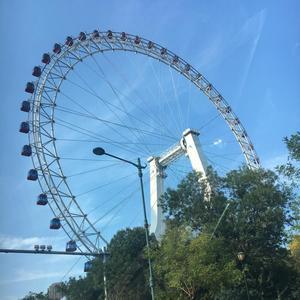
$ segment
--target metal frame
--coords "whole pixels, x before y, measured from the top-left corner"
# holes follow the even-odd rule
[[[93,33],[86,34],[86,40],[82,41],[75,37],[73,46],[61,45],[61,53],[52,53],[50,63],[43,67],[41,76],[35,82],[35,91],[31,98],[32,109],[29,115],[30,129],[29,142],[33,149],[32,161],[39,175],[39,181],[42,191],[48,195],[49,205],[55,216],[60,218],[63,227],[67,235],[72,239],[76,239],[89,252],[99,251],[102,243],[108,244],[105,239],[89,220],[86,215],[81,209],[68,185],[67,179],[64,174],[60,164],[60,159],[56,148],[55,137],[55,109],[56,99],[64,80],[70,71],[80,62],[89,56],[107,51],[130,51],[151,57],[171,67],[189,80],[201,91],[206,95],[223,117],[232,131],[243,152],[248,167],[254,169],[259,167],[259,160],[252,144],[243,126],[222,96],[204,76],[184,60],[165,48],[146,39],[127,34],[125,35],[119,32],[112,32],[111,36],[106,32],[99,32],[99,37],[94,37]]]

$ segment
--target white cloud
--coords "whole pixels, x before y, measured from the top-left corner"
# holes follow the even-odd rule
[[[49,244],[54,245],[62,244],[60,243],[67,238],[63,237],[21,237],[4,235],[0,235],[0,247],[2,248],[15,249],[28,249],[32,250],[34,245],[38,244],[39,245],[43,244],[45,245]]]
[[[218,145],[222,143],[222,139],[218,139],[214,141],[213,144],[214,145]]]
[[[65,272],[59,271],[61,272],[55,272],[31,271],[30,273],[30,271],[22,269],[20,269],[13,275],[15,275],[14,278],[1,281],[0,282],[1,285],[19,282],[36,280],[48,278],[59,277],[63,277]]]
[[[261,35],[265,21],[266,15],[266,10],[264,9],[258,13],[247,20],[239,33],[237,37],[238,42],[242,44],[246,42],[251,41],[251,46],[249,52],[249,54],[246,60],[246,63],[244,73],[242,77],[242,80],[240,88],[240,95],[246,83],[251,66],[254,59],[255,54]]]
[[[281,154],[276,156],[275,156],[266,160],[262,163],[264,168],[274,170],[276,166],[283,164],[285,164],[287,161],[287,154]]]

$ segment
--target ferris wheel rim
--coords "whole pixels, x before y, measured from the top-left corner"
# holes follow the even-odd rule
[[[55,141],[54,130],[54,115],[56,99],[64,80],[66,76],[74,67],[79,62],[97,53],[109,51],[132,51],[155,59],[171,67],[196,86],[208,98],[223,117],[227,125],[231,130],[237,142],[241,148],[247,164],[248,168],[259,168],[259,161],[257,155],[244,127],[231,109],[227,102],[207,79],[191,65],[172,52],[158,44],[146,39],[134,35],[126,34],[126,39],[123,41],[124,33],[108,31],[106,32],[99,32],[99,38],[94,38],[92,33],[86,34],[86,39],[82,40],[74,37],[72,46],[65,45],[61,47],[61,53],[51,55],[51,65],[45,65],[42,71],[42,75],[35,84],[35,91],[32,97],[32,101],[34,108],[32,114],[33,131],[29,138],[31,144],[35,145],[36,157],[32,158],[34,164],[42,173],[42,178],[48,187],[53,199],[52,205],[56,205],[63,219],[71,230],[82,244],[89,251],[97,251],[100,247],[95,244],[89,237],[93,234],[83,231],[84,223],[87,223],[92,230],[97,239],[107,243],[97,228],[95,228],[81,209],[72,192],[65,177],[60,163]],[[53,82],[54,73],[50,71],[63,68],[65,71],[61,75],[57,85],[52,87],[55,92],[52,108],[52,135],[51,137],[55,155],[53,158],[58,166],[62,180],[68,189],[71,195],[71,202],[78,208],[81,213],[81,224],[79,225],[73,216],[69,213],[68,206],[59,194],[57,186],[55,195],[52,194],[55,184],[51,187],[44,175],[51,177],[51,173],[47,167],[43,166],[45,161],[47,161],[43,146],[40,120],[41,104],[46,85],[50,77]],[[69,238],[71,234],[63,227]],[[81,57],[76,51],[81,48]],[[152,43],[151,48],[148,48],[149,43]],[[50,205],[51,211],[56,211]],[[101,48],[104,42],[106,47]],[[41,188],[44,185],[40,183]],[[65,58],[69,55],[68,60]]]

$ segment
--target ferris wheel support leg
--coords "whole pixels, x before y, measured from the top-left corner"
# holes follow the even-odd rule
[[[164,180],[164,176],[163,167],[159,163],[159,157],[150,157],[148,160],[150,168],[150,192],[151,214],[151,221],[150,232],[155,234],[156,238],[159,240],[165,232],[165,224],[162,209],[159,205],[159,197],[163,194],[164,190],[163,182]]]
[[[202,150],[198,136],[200,135],[200,133],[194,130],[188,129],[183,132],[183,137],[181,142],[182,146],[185,150],[187,155],[188,156],[191,163],[192,167],[193,170],[202,174],[202,179],[206,179],[206,172],[208,165],[206,158]],[[207,202],[208,201],[210,200],[211,188],[209,184],[207,184],[204,198]]]
[[[204,177],[205,177],[206,173],[206,169],[208,165],[207,161],[201,147],[198,136],[199,136],[199,132],[195,131],[195,130],[188,129],[183,132],[183,139],[182,141],[183,145],[191,163],[193,170],[197,172],[201,172]]]

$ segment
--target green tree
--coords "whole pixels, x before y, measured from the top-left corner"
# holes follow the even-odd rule
[[[229,172],[223,179],[211,172],[208,179],[212,192],[209,201],[204,197],[205,186],[199,184],[199,175],[191,174],[179,185],[177,190],[168,190],[161,200],[162,207],[167,217],[170,228],[174,228],[179,225],[192,228],[196,240],[208,235],[213,238],[205,241],[209,245],[213,243],[219,243],[223,246],[222,250],[227,264],[232,266],[238,252],[242,251],[247,255],[243,265],[236,264],[236,269],[244,272],[249,292],[249,296],[253,299],[275,299],[281,295],[286,298],[293,293],[296,274],[289,259],[289,252],[285,247],[287,240],[286,226],[292,222],[292,217],[286,212],[295,199],[288,188],[280,183],[275,173],[263,170],[250,170],[245,167],[235,171]],[[207,285],[205,289],[207,297],[221,297],[215,291],[222,292],[222,300],[228,294],[228,299],[242,299],[246,298],[245,284],[237,280],[235,285],[226,289],[228,282],[222,280],[227,277],[221,276],[219,280],[224,288],[211,290]],[[196,244],[200,247],[195,253],[188,247],[185,252],[192,260],[197,261],[199,254],[205,247],[205,242]],[[206,283],[195,281],[187,271],[183,271],[186,281],[197,283],[193,290],[202,290]],[[230,204],[224,218],[212,237],[212,233],[223,210],[228,203]],[[207,278],[215,278],[213,261],[208,259],[209,271],[206,275]],[[156,255],[169,257],[170,253],[164,253],[165,249],[163,239],[161,249],[162,253]],[[214,245],[212,255],[217,255],[218,247]],[[226,264],[215,267],[221,272]],[[233,268],[231,278],[238,278]],[[205,299],[203,295],[196,299]],[[164,239],[169,238],[167,233]]]
[[[83,300],[81,299],[90,300],[95,300],[99,298],[100,292],[93,284],[93,282],[90,275],[88,275],[88,276],[84,278],[80,276],[78,279],[72,277],[66,282],[62,288],[63,291],[68,300],[73,300]]]
[[[21,299],[24,300],[48,300],[48,296],[47,293],[45,294],[42,292],[39,293],[29,292],[29,294],[25,296],[25,297]]]
[[[292,220],[290,233],[292,236],[296,234],[296,235],[300,233],[300,199],[299,195],[300,177],[300,131],[288,137],[284,137],[284,141],[286,144],[289,154],[286,164],[281,165],[277,167],[279,174],[285,178],[286,184],[290,183],[290,188],[295,194],[296,201],[293,202],[288,212],[289,212],[293,220]]]
[[[102,258],[93,259],[91,272],[87,273],[87,277],[71,278],[64,285],[63,291],[69,300],[101,300],[105,298],[104,289],[104,273],[106,277],[108,297],[109,300],[128,299],[150,299],[148,280],[148,262],[144,255],[145,239],[145,233],[143,228],[135,228],[131,229],[119,230],[109,243],[107,250],[109,254],[105,265]],[[151,240],[154,240],[152,236]]]
[[[190,229],[182,226],[169,229],[161,243],[160,247],[153,250],[152,254],[155,264],[156,288],[156,295],[157,299],[212,299],[220,291],[226,287],[228,288],[241,282],[242,275],[241,271],[237,269],[235,259],[228,250],[226,246],[226,241],[219,239],[211,239],[210,236],[203,234],[195,237]]]
[[[145,235],[144,228],[137,228],[121,230],[113,237],[108,246],[109,257],[105,266],[103,265],[103,261],[99,259],[95,262],[91,274],[94,283],[98,288],[103,290],[103,275],[104,267],[106,272],[108,297],[110,300],[117,299],[150,299],[148,280],[148,263],[144,253],[145,241]]]
[[[290,137],[286,137],[285,136],[284,141],[287,147],[289,154],[287,163],[278,167],[279,171],[290,179],[292,179],[296,180],[299,185],[300,175],[300,165],[299,167],[300,161],[300,132],[296,132],[298,133],[291,135]]]

